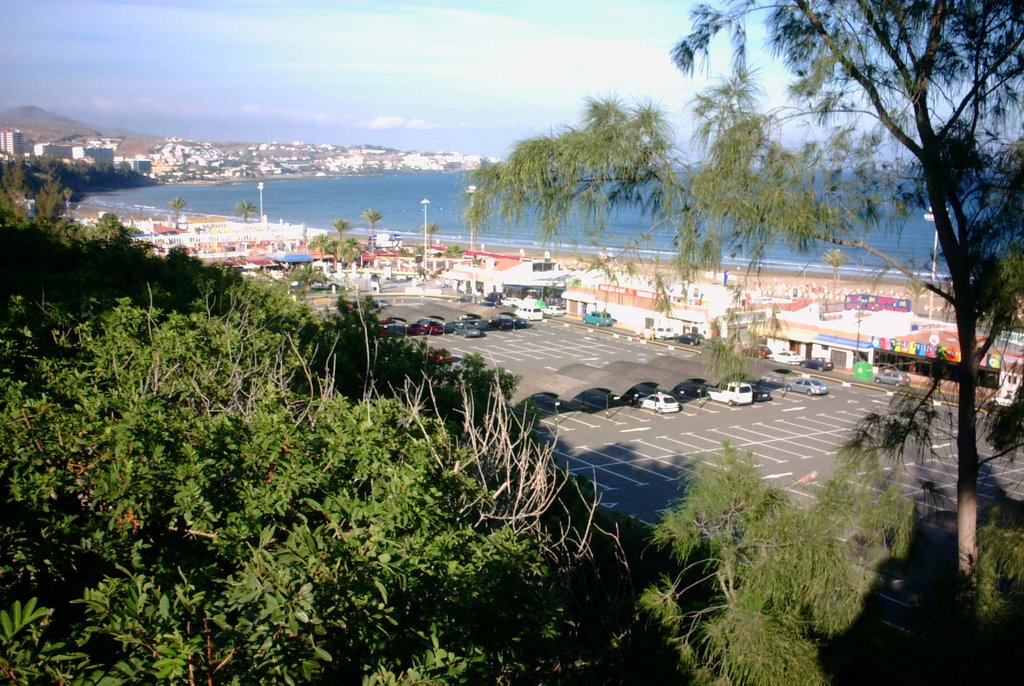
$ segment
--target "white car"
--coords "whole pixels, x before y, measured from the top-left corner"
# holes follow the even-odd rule
[[[566,311],[563,307],[551,305],[547,305],[545,308],[541,308],[545,317],[554,317],[566,315]]]
[[[641,408],[655,410],[658,414],[677,412],[681,411],[681,407],[677,400],[667,393],[657,392],[641,398],[640,405]]]
[[[799,365],[804,358],[800,355],[790,350],[784,350],[773,353],[769,358],[773,361],[791,365]]]

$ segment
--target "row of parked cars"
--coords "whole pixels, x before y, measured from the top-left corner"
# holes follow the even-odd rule
[[[828,386],[820,380],[808,377],[801,377],[780,383],[771,383],[763,380],[735,382],[719,385],[715,385],[702,378],[689,378],[677,384],[669,391],[662,391],[646,387],[636,388],[622,397],[621,401],[661,413],[677,412],[681,410],[681,404],[695,400],[701,401],[712,400],[734,406],[770,401],[774,398],[771,391],[780,389],[817,396],[829,394]]]
[[[406,336],[455,334],[470,338],[484,337],[487,331],[504,331],[525,328],[529,326],[527,322],[511,313],[502,313],[485,320],[478,314],[467,313],[450,322],[439,316],[428,316],[411,323],[400,317],[390,317],[379,320],[380,336]]]

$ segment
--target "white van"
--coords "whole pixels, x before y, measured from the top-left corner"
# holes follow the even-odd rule
[[[646,330],[655,340],[666,340],[675,338],[677,334],[673,327],[663,325],[659,325]]]
[[[726,403],[731,406],[740,405],[748,405],[753,403],[753,394],[752,387],[746,383],[731,382],[723,386],[708,388],[708,395],[711,399],[719,402]]]
[[[527,321],[539,321],[543,320],[544,311],[545,310],[535,305],[521,305],[515,309],[516,316]]]

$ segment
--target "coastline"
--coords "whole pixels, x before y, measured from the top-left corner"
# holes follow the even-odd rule
[[[723,258],[718,274],[708,273],[703,280],[721,282],[727,270],[731,283],[743,283],[749,289],[793,292],[811,294],[857,287],[861,293],[867,286],[884,293],[911,294],[910,280],[901,274],[851,262],[840,269],[837,282],[831,268],[809,255],[791,255],[765,262],[760,270],[750,271],[748,263],[733,256]],[[616,265],[612,268],[623,274],[633,271],[648,275],[660,274],[678,281],[671,263],[673,257],[667,250],[655,248],[631,249],[611,245],[617,236],[610,234],[609,245],[583,244],[565,241],[544,246],[538,240],[527,238],[528,234],[498,229],[496,233],[478,232],[477,248],[486,246],[486,252],[500,252],[514,257],[521,253],[541,258],[546,251],[564,265],[595,264],[602,252],[612,256]],[[74,205],[73,216],[93,217],[112,211],[127,223],[149,219],[165,220],[171,210],[158,206],[163,200],[139,199],[154,205],[132,204],[130,198],[117,198],[121,202],[108,201],[116,192],[89,193]],[[267,180],[356,179],[400,177],[405,178],[453,177],[455,173],[418,172],[310,177],[306,175],[279,175],[263,178]],[[468,249],[468,232],[449,208],[445,225],[448,230],[435,235],[434,242],[441,245],[456,244]],[[177,184],[160,184],[164,189],[183,188],[244,186],[258,183],[260,179],[248,177],[244,179],[209,181],[190,181]],[[422,244],[421,234],[407,227],[393,228],[386,224],[378,227],[378,232],[386,231],[401,234],[411,244]],[[190,215],[216,217],[237,221],[241,219],[226,214],[221,212],[185,211]],[[348,235],[365,240],[370,235],[367,227],[354,227]],[[406,212],[399,220],[407,223],[419,216],[418,209]],[[312,228],[332,230],[329,224],[320,226],[315,222],[298,222]],[[274,208],[286,214],[294,213],[296,205],[289,210],[275,202]],[[398,210],[384,207],[387,217],[398,215]],[[415,197],[423,197],[414,187]]]

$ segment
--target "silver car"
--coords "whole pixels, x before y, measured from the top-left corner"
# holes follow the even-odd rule
[[[875,383],[895,385],[902,385],[910,383],[910,375],[893,367],[885,367],[879,369],[874,376]]]
[[[829,393],[827,385],[819,380],[805,377],[789,381],[786,384],[787,389],[811,395],[825,395]]]

